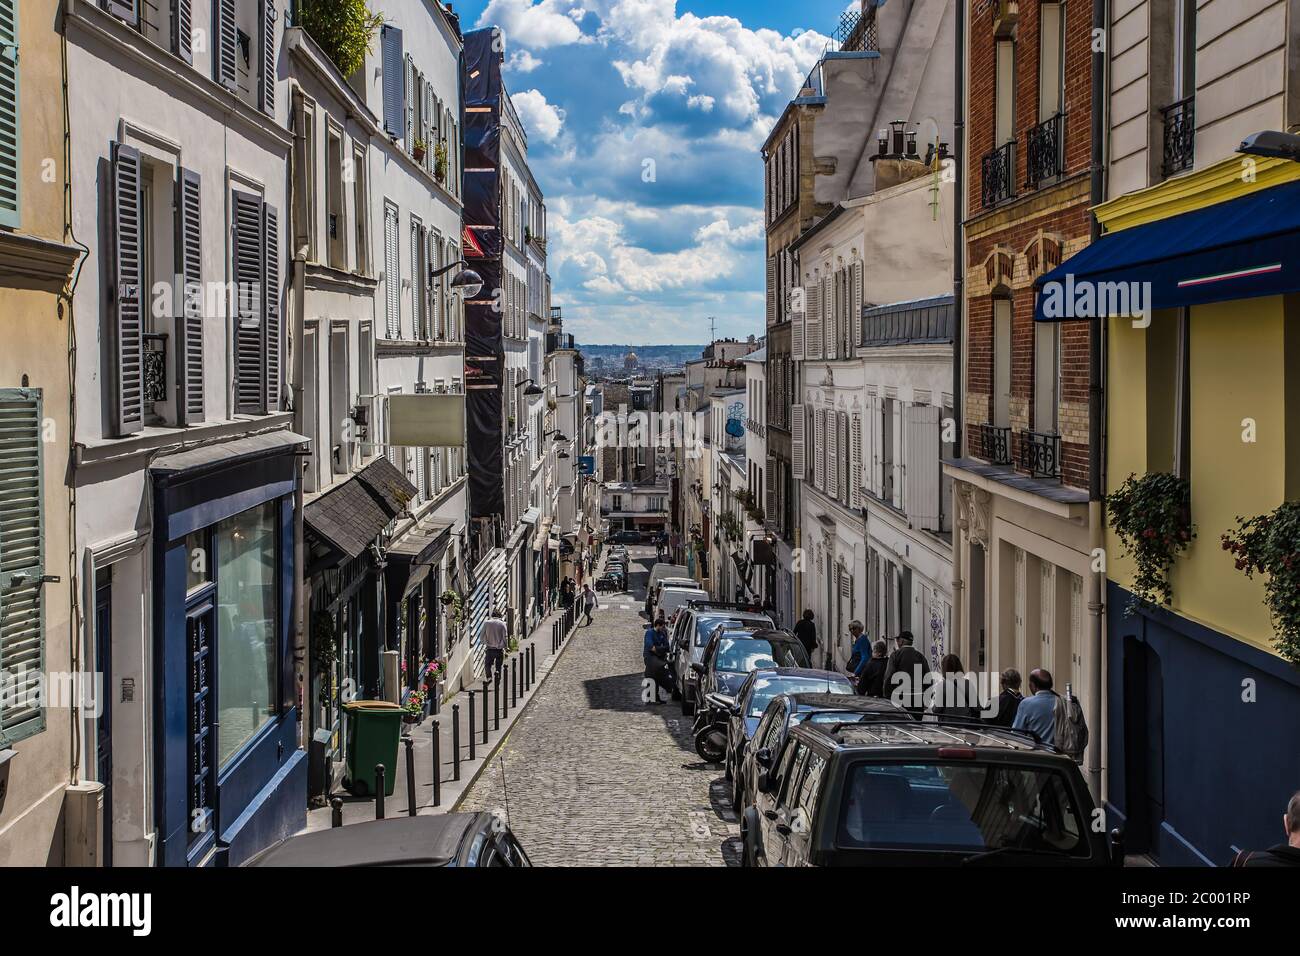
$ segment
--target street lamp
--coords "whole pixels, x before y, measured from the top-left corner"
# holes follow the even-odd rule
[[[515,386],[524,389],[522,394],[526,397],[536,397],[544,394],[544,390],[540,388],[532,378],[529,378]]]
[[[1271,130],[1265,130],[1248,136],[1238,147],[1238,151],[1246,154],[1268,158],[1277,158],[1300,162],[1300,135]]]
[[[434,272],[432,278],[437,279],[459,266],[465,266],[452,280],[450,284],[452,289],[461,291],[466,299],[473,298],[481,291],[483,284],[482,278],[476,271],[469,267],[465,259],[460,259]]]

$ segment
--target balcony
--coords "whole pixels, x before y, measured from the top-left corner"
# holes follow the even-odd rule
[[[1021,436],[1021,454],[1020,469],[1035,478],[1045,478],[1056,479],[1060,477],[1060,436],[1055,434],[1022,431]]]
[[[1167,177],[1192,167],[1194,162],[1195,117],[1194,104],[1194,97],[1188,97],[1160,109],[1164,128],[1163,143],[1163,175]]]
[[[1015,158],[1016,140],[1011,140],[981,158],[981,205],[987,208],[1015,197],[1014,184]]]
[[[167,401],[167,347],[168,335],[164,333],[147,333],[142,336],[143,340],[143,381],[144,401],[147,407],[151,407],[154,403]]]
[[[997,426],[987,423],[972,424],[972,453],[991,464],[1006,466],[1011,464],[1010,443],[1011,428]]]
[[[841,52],[861,52],[878,51],[878,28],[874,12],[868,16],[849,11],[842,13],[829,45],[830,50]]]
[[[1026,133],[1026,188],[1033,189],[1050,180],[1054,180],[1064,174],[1064,148],[1065,114],[1059,113],[1028,129]]]

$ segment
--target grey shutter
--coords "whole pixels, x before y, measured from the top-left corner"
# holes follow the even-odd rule
[[[852,343],[850,355],[855,355],[862,344],[863,338],[863,329],[862,324],[864,300],[864,264],[859,260],[852,265],[852,294],[851,298],[852,318]]]
[[[821,359],[823,355],[821,281],[815,277],[810,284],[805,286],[805,311],[803,343],[803,357],[810,359]]]
[[[853,413],[851,421],[851,432],[849,441],[851,446],[850,481],[850,505],[855,509],[862,509],[866,504],[863,495],[863,452],[862,445],[863,431],[862,418],[859,413]]]
[[[137,10],[138,0],[100,0],[100,7],[115,16],[134,26],[138,24],[138,15]],[[18,0],[14,0],[14,7],[18,6]]]
[[[40,389],[0,389],[0,669],[7,681],[0,699],[0,749],[46,728],[39,685],[45,670],[44,612],[42,591],[44,530],[43,521],[42,394]]]
[[[236,20],[236,0],[214,0],[215,35],[214,50],[215,79],[221,85],[232,91],[237,89],[236,59],[238,46]]]
[[[193,34],[192,4],[193,0],[176,0],[172,21],[172,31],[173,51],[187,63],[193,64],[192,38]]]
[[[273,118],[275,114],[275,89],[277,74],[276,22],[277,18],[274,0],[263,0],[262,9],[263,32],[262,37],[262,56],[261,109]]]
[[[436,340],[443,337],[444,318],[440,291],[442,279],[433,277],[441,264],[442,252],[442,237],[436,232],[431,232],[426,242],[426,299],[427,303],[426,312],[429,317],[425,334],[427,338]]]
[[[257,196],[236,190],[233,195],[233,274],[236,285],[234,327],[236,412],[260,414],[266,399],[263,375],[262,311],[264,296],[260,293],[263,279],[262,204]]]
[[[769,327],[776,323],[776,262],[775,257],[768,257],[766,265],[766,285],[767,289],[766,302],[766,322]]]
[[[404,84],[405,123],[404,128],[404,147],[409,154],[414,150],[415,125],[416,93],[414,80],[416,75],[412,57],[407,55],[405,61]]]
[[[191,425],[205,420],[204,402],[203,309],[201,221],[201,179],[198,173],[187,169],[180,169],[177,182],[178,198],[176,209],[176,239],[177,273],[181,280],[180,313],[176,318],[176,343],[175,362],[177,385],[177,420],[180,425]]]
[[[17,0],[0,0],[0,225],[17,228],[20,224],[19,127],[19,91],[17,9]]]
[[[387,332],[389,340],[400,338],[400,303],[399,226],[397,209],[386,204],[384,228],[386,309]]]
[[[827,411],[824,429],[826,452],[826,479],[824,491],[833,499],[839,499],[840,453],[840,430],[839,413],[835,411]]]
[[[140,153],[135,149],[123,144],[113,144],[113,215],[114,287],[111,293],[115,311],[113,373],[116,395],[115,432],[120,436],[139,431],[143,425],[143,365],[141,263]]]
[[[282,351],[280,309],[280,255],[278,213],[277,208],[269,204],[263,204],[263,227],[265,260],[263,282],[265,316],[263,345],[265,350],[264,378],[266,387],[265,410],[268,414],[279,411],[281,390],[281,357]]]
[[[403,76],[404,63],[403,36],[401,29],[385,23],[381,31],[381,68],[383,88],[383,113],[385,130],[395,138],[402,135],[405,114]]]
[[[795,479],[801,481],[806,480],[807,467],[805,434],[807,422],[805,407],[801,404],[794,404],[791,408],[790,424],[791,428],[791,468]]]

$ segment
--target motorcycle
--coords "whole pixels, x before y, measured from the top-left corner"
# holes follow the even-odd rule
[[[705,697],[703,706],[698,707],[693,728],[695,747],[698,754],[705,762],[720,763],[725,759],[728,741],[728,723],[735,707],[734,700],[728,696],[716,693],[710,693]]]

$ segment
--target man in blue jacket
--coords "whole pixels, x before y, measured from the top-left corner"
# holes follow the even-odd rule
[[[659,703],[658,690],[662,689],[671,696],[674,690],[672,674],[667,665],[669,646],[666,623],[658,622],[647,626],[643,639],[643,659],[645,666],[644,676],[655,684],[656,688],[653,693],[642,693],[646,703]],[[647,692],[651,689],[647,683],[644,687]]]

